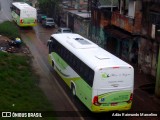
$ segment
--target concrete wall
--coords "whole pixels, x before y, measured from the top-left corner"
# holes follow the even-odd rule
[[[95,43],[102,47],[103,49],[105,46],[106,42],[105,33],[103,29],[103,27],[99,27],[93,26],[91,28],[91,40]]]
[[[89,34],[89,30],[90,22],[85,20],[86,19],[79,19],[78,17],[74,17],[74,32],[79,34],[83,36],[88,38]]]
[[[158,53],[158,44],[156,42],[152,42],[147,39],[141,38],[139,45],[138,63],[142,71],[147,74],[151,74],[151,75],[156,77],[156,73],[158,56],[157,57]]]

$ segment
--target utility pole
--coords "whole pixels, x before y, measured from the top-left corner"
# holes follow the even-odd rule
[[[113,12],[113,0],[111,0],[111,12]]]
[[[86,1],[88,2],[87,9],[88,13],[90,11],[91,1],[91,0]]]
[[[76,8],[79,12],[80,10],[80,0],[76,0]]]
[[[120,0],[120,14],[123,14],[126,6],[126,0]]]
[[[160,97],[160,47],[159,49],[158,61],[157,68],[157,73],[156,80],[155,91],[155,95],[158,97]]]
[[[71,4],[71,8],[73,5],[73,0],[71,0],[71,3],[70,1]]]

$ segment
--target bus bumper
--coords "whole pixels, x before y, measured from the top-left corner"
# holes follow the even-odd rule
[[[92,105],[91,110],[93,112],[103,112],[116,111],[126,111],[131,109],[131,107],[132,103],[124,103],[123,105],[111,106],[105,106],[99,105],[101,106]]]
[[[36,26],[38,25],[34,23],[32,24],[19,24],[20,27],[31,27]]]

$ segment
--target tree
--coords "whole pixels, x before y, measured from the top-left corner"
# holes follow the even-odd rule
[[[57,14],[58,14],[59,9],[59,5],[62,0],[38,0],[38,5],[41,10],[45,12],[48,16],[55,17],[56,15]]]

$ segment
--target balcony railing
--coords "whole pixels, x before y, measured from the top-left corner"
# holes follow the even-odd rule
[[[153,25],[154,24],[160,25],[160,13],[154,12],[150,12],[149,17],[150,15],[150,21]]]
[[[130,18],[132,17],[126,16],[125,15],[118,13],[120,12],[114,12],[112,13],[111,24],[122,29],[131,33],[132,34],[138,34],[138,36],[141,32],[141,26],[142,28],[141,21],[142,17],[141,12],[137,12],[135,15],[135,18]]]

